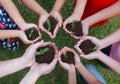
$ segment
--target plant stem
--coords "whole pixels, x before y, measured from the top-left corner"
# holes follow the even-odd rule
[[[29,39],[32,35],[34,31],[33,28],[30,32],[29,37]]]
[[[50,50],[48,49],[50,48],[43,48],[45,49],[40,49],[39,51],[34,53],[35,56],[41,55],[42,53],[42,55]]]
[[[47,19],[46,23],[47,21],[48,31],[52,30],[51,29],[51,23],[49,19]]]

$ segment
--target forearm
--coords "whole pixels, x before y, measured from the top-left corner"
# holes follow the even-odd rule
[[[38,80],[37,79],[42,75],[38,73],[33,71],[29,71],[25,76],[20,82],[20,84],[36,84],[34,83]]]
[[[52,10],[53,11],[60,11],[64,4],[66,0],[56,0],[55,4]]]
[[[0,39],[10,38],[14,37],[18,37],[18,36],[20,32],[20,30],[0,30]]]
[[[1,61],[0,64],[0,69],[1,67],[0,72],[0,78],[9,74],[16,72],[25,68],[26,67],[25,62],[21,59],[23,58],[18,58],[14,59],[6,61]]]
[[[89,18],[84,19],[83,22],[88,23],[89,26],[91,26],[96,23],[110,18],[119,14],[120,14],[120,0],[117,1],[117,2],[112,5],[108,7],[93,15],[88,17]]]
[[[20,28],[21,26],[22,25],[26,23],[22,17],[14,4],[11,0],[0,0],[0,4],[2,5],[9,15],[16,23]],[[13,10],[14,10],[14,11],[13,12]]]
[[[46,13],[48,13],[35,1],[37,0],[21,0],[26,6],[37,14],[40,15]]]
[[[84,66],[83,64],[79,64],[81,65],[77,66],[77,69],[84,79],[90,84],[99,84],[99,82],[94,75],[87,70]]]
[[[77,84],[76,79],[76,72],[75,68],[73,69],[71,69],[68,73],[68,84]]]
[[[101,52],[101,56],[98,56],[97,59],[104,63],[108,66],[113,70],[119,74],[120,76],[120,66],[119,68],[120,64],[120,63],[111,58],[106,55],[102,53]]]
[[[87,2],[87,0],[77,0],[76,5],[75,7],[72,15],[74,15],[81,19],[82,16]]]
[[[120,41],[120,34],[119,36],[120,32],[120,29],[119,29],[110,35],[101,40],[101,45],[99,49],[105,48],[106,47],[116,42]]]

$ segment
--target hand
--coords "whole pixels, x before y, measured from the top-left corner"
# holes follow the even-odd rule
[[[89,36],[85,36],[87,37],[82,37],[80,41],[74,46],[77,51],[81,54],[83,55],[84,54],[80,48],[79,47],[83,41],[87,40],[88,39],[96,45],[100,47],[96,50],[99,50],[101,45],[102,45],[102,44],[101,40],[100,40],[95,37]]]
[[[65,29],[67,24],[74,22],[73,21],[77,22],[75,21],[80,21],[80,18],[74,15],[69,16],[66,20],[65,20],[63,24],[63,28]]]
[[[49,16],[49,15],[46,11],[44,14],[43,12],[40,16],[38,21],[39,27],[42,31],[45,31],[45,27],[44,29],[43,25]]]
[[[35,63],[32,65],[30,70],[35,73],[40,75],[44,75],[50,73],[55,67],[58,60],[58,58],[54,58],[52,62],[50,64],[44,63],[41,64]]]
[[[69,72],[74,69],[75,69],[75,66],[73,64],[69,64],[64,62],[63,63],[60,56],[67,51],[70,51],[74,53],[75,54],[76,54],[73,49],[67,48],[69,47],[64,47],[59,53],[59,63],[61,67],[65,69],[65,70]]]
[[[38,28],[36,24],[30,23],[24,23],[23,26],[22,24],[20,28],[24,31],[33,27]]]
[[[51,16],[56,19],[57,23],[58,22],[52,36],[51,37],[51,38],[55,38],[58,31],[61,26],[62,28],[62,18],[61,14],[57,11],[51,11],[50,16]]]
[[[88,39],[92,41],[95,45],[99,46],[99,48],[98,48],[99,50],[102,45],[102,41],[101,40],[96,38],[97,37],[89,36],[85,36],[87,37],[83,37],[83,39]]]
[[[26,44],[31,44],[35,42],[39,39],[41,38],[41,35],[39,31],[38,34],[39,32],[39,37],[38,37],[35,39],[31,41],[32,40],[28,40],[27,35],[26,37],[25,31],[19,30],[18,37],[19,38]]]
[[[82,26],[82,28],[83,36],[87,36],[89,32],[89,28],[90,26],[83,20],[82,22],[81,20]]]
[[[99,57],[103,56],[103,53],[99,50],[96,51],[91,53],[87,55],[79,55],[82,57],[89,60],[94,59],[99,59]]]
[[[35,61],[35,57],[34,53],[35,53],[37,48],[41,46],[43,43],[43,41],[36,43],[29,46],[26,50],[24,54],[21,58],[26,62],[26,66],[28,67],[32,65]]]

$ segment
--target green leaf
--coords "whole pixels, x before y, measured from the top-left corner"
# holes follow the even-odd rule
[[[72,24],[72,28],[74,29],[76,27],[75,22],[73,19]]]
[[[66,58],[68,57],[66,53],[63,54],[65,59]]]
[[[37,56],[42,54],[39,52],[35,52],[34,55]]]
[[[44,53],[50,50],[48,49],[50,48],[45,48],[43,51]]]
[[[48,31],[52,30],[51,29],[51,23],[49,19],[47,19],[47,22],[46,20],[48,27]]]
[[[100,47],[98,46],[96,46],[92,49],[95,51]]]
[[[29,39],[32,35],[34,31],[33,28],[30,32],[29,37]]]

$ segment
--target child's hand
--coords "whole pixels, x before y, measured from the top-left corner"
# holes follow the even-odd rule
[[[75,66],[73,64],[69,64],[64,62],[63,63],[60,56],[67,51],[70,51],[74,53],[75,55],[75,52],[73,51],[74,50],[67,47],[64,47],[59,53],[59,63],[61,67],[65,69],[65,70],[69,72],[70,70],[75,69]]]
[[[77,22],[75,21],[80,21],[80,18],[74,15],[72,15],[68,17],[63,23],[63,28],[66,28],[66,25],[73,22],[73,21]]]
[[[47,13],[42,13],[39,18],[38,22],[39,28],[43,31],[45,31],[45,27],[44,29],[43,25],[49,16],[50,15],[46,12]]]
[[[82,37],[80,41],[74,46],[75,48],[76,50],[77,48],[77,51],[81,52],[79,53],[83,55],[84,54],[80,48],[79,49],[79,44],[80,46],[82,42],[88,39],[96,45],[99,46],[97,50],[99,50],[101,45],[102,45],[102,41],[98,39],[95,37],[89,36],[85,36],[87,37]]]
[[[51,11],[50,16],[51,16],[55,19],[57,20],[59,28],[60,27],[62,26],[62,18],[61,14],[57,11]]]
[[[52,62],[50,64],[44,63],[41,64],[35,63],[32,65],[30,71],[34,72],[35,74],[39,74],[41,77],[41,75],[45,75],[51,72],[55,67],[57,63],[58,59],[59,58],[54,58]]]
[[[96,51],[91,53],[87,55],[79,55],[82,57],[89,60],[94,59],[100,59],[98,58],[103,56],[103,53],[99,50]]]
[[[20,26],[21,30],[23,30],[24,31],[33,27],[38,28],[36,24],[30,23],[26,23],[22,25],[21,24],[21,28]]]
[[[29,46],[26,50],[23,56],[22,57],[22,58],[25,62],[27,67],[31,66],[35,61],[35,57],[34,53],[36,52],[36,49],[42,45],[43,41],[36,43]]]
[[[41,35],[39,31],[39,34],[40,36],[36,38],[36,39],[31,41],[29,40],[28,39],[24,31],[20,30],[19,29],[18,38],[22,40],[24,44],[31,44],[35,42],[39,39],[41,38]]]
[[[62,18],[61,14],[57,11],[51,11],[50,16],[52,16],[55,20],[56,18],[57,24],[52,36],[50,37],[55,38],[58,31],[61,26],[62,28]]]

